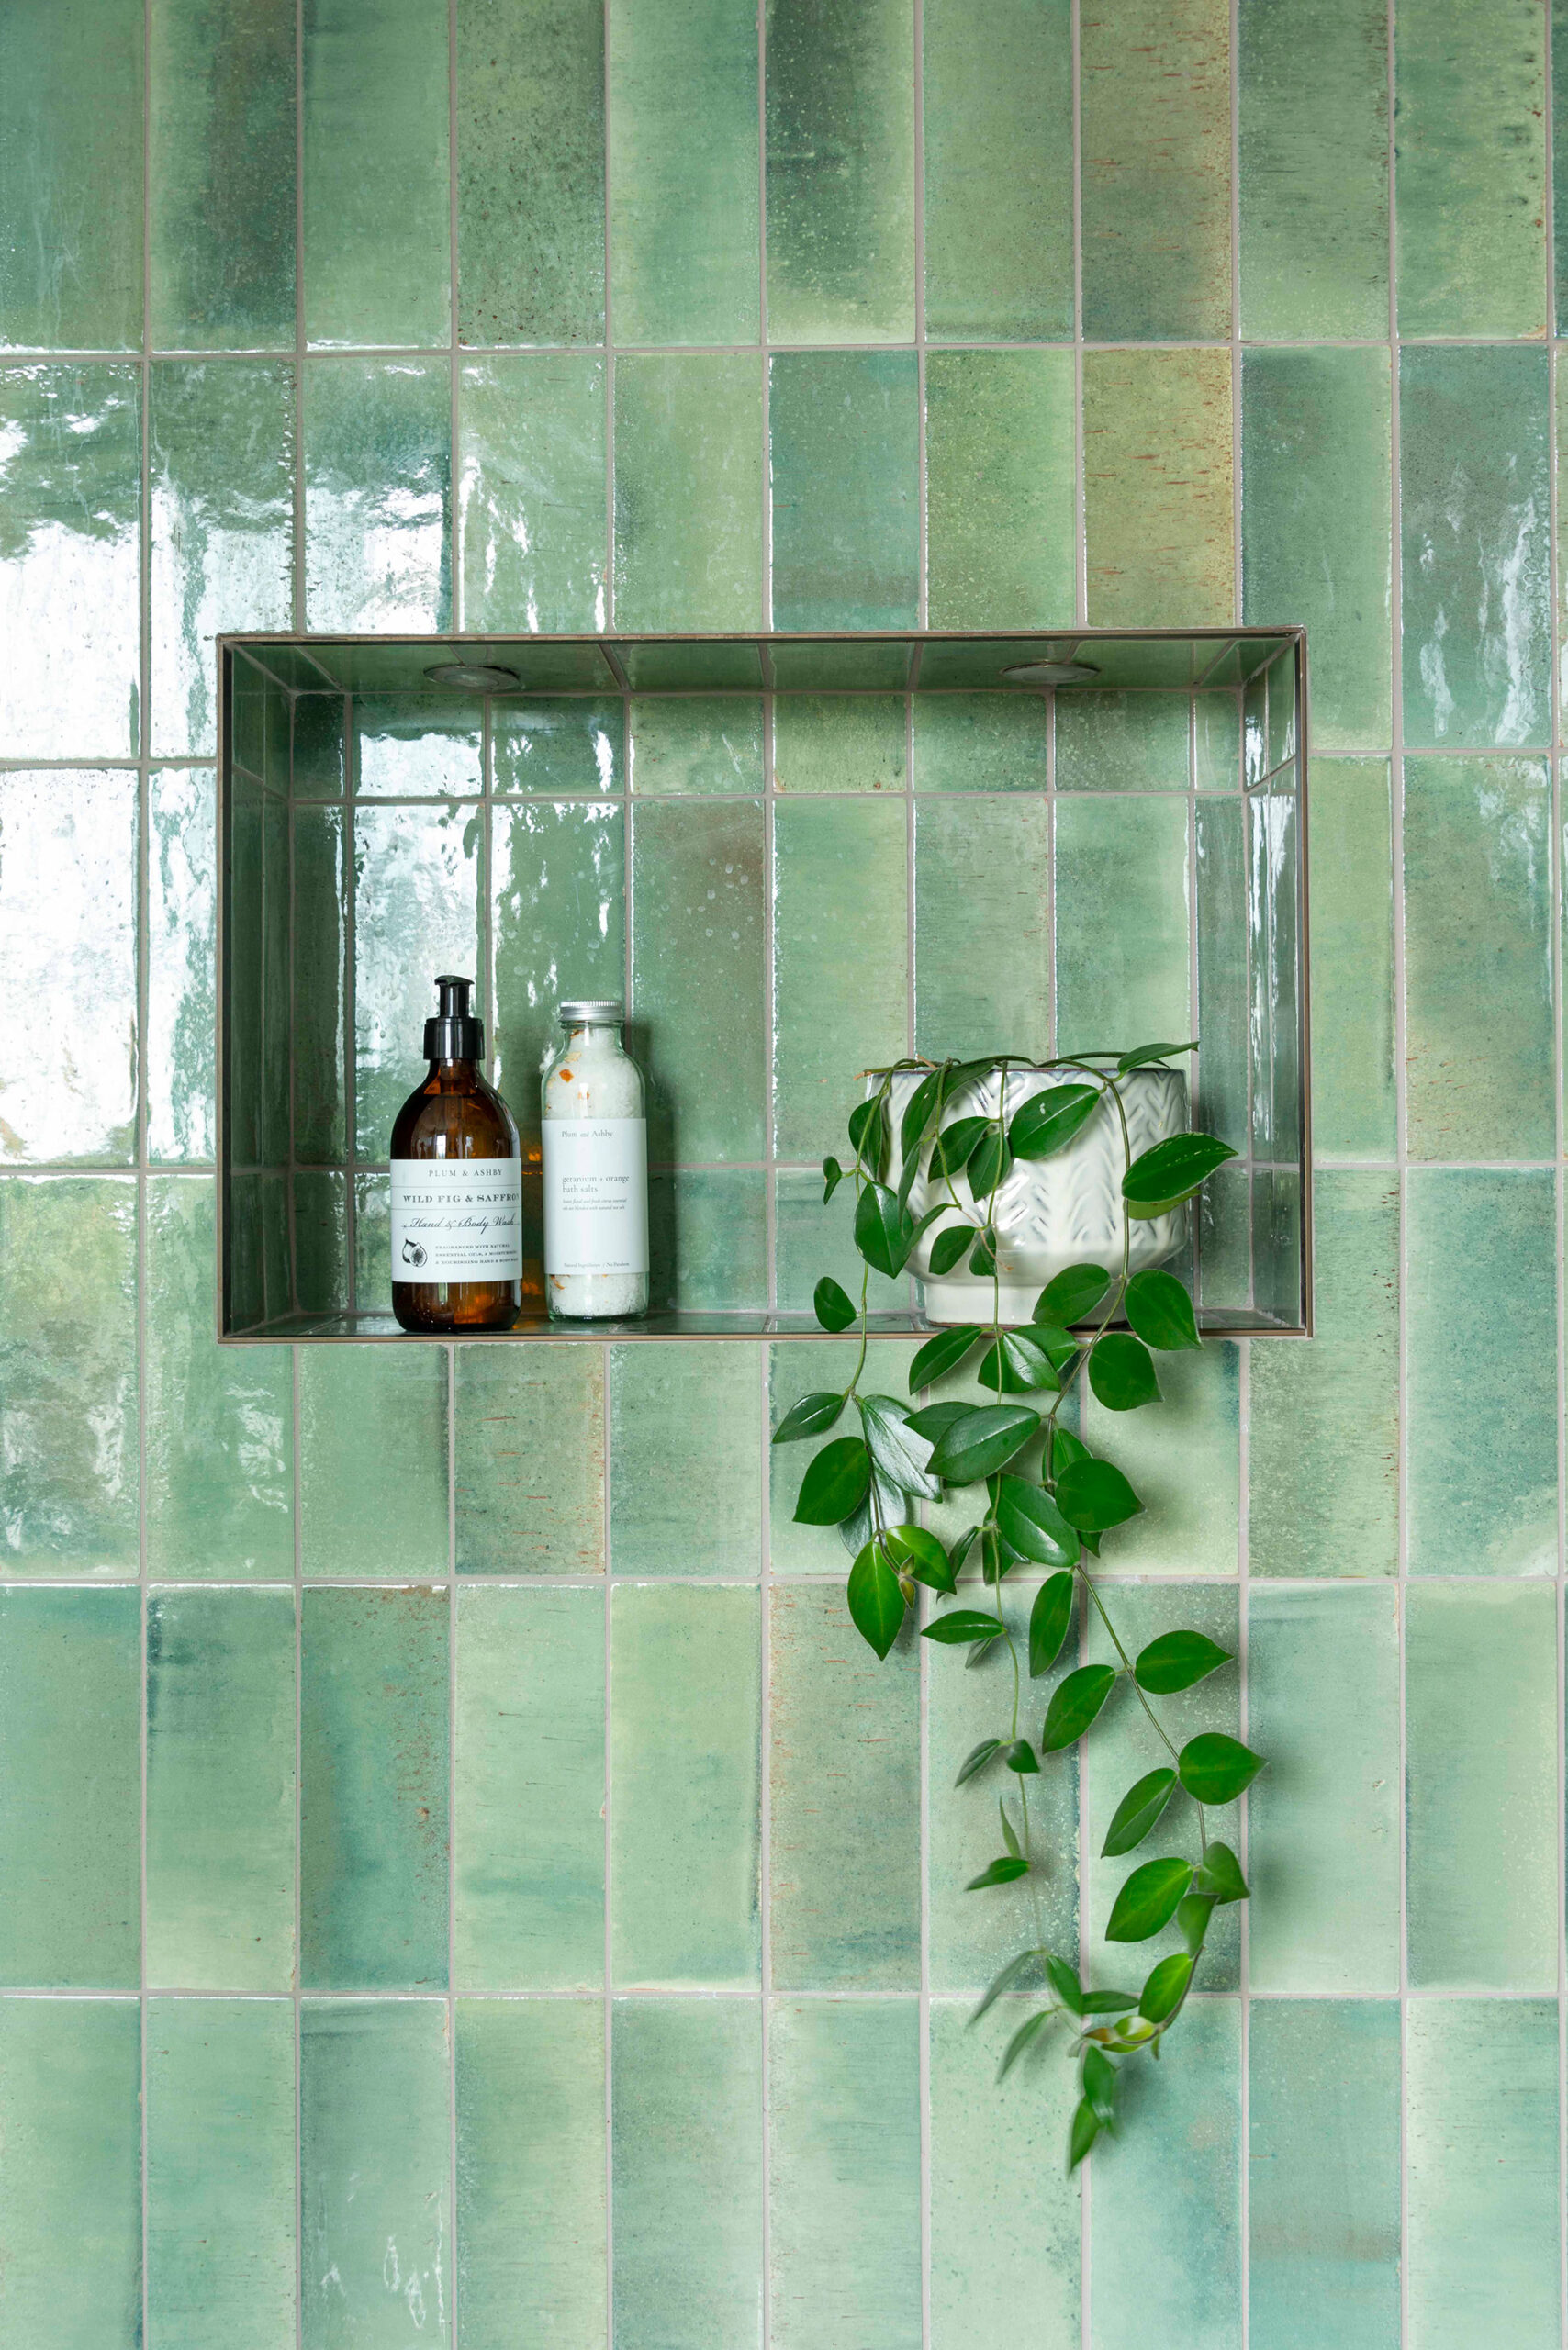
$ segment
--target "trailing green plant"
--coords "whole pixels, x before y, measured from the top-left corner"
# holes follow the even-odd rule
[[[1143,1508],[1127,1477],[1063,1423],[1063,1409],[1081,1380],[1107,1412],[1129,1411],[1160,1400],[1155,1355],[1201,1345],[1190,1290],[1166,1269],[1130,1271],[1130,1220],[1158,1216],[1192,1199],[1232,1150],[1207,1134],[1180,1133],[1134,1157],[1122,1087],[1130,1073],[1196,1047],[1159,1042],[1119,1054],[1084,1054],[1041,1064],[1009,1055],[937,1063],[914,1058],[867,1073],[876,1082],[848,1117],[851,1162],[823,1161],[824,1202],[847,1184],[862,1273],[858,1304],[830,1277],[815,1288],[816,1319],[831,1333],[859,1327],[859,1350],[846,1387],[802,1395],[772,1434],[778,1445],[828,1435],[805,1469],[794,1514],[797,1522],[837,1528],[852,1557],[846,1600],[855,1627],[885,1660],[923,1586],[930,1595],[921,1638],[980,1659],[1002,1650],[1011,1663],[1011,1704],[960,1766],[956,1785],[998,1772],[1001,1852],[967,1888],[981,1894],[1029,1879],[1035,1869],[1028,1782],[1106,1720],[1120,1685],[1133,1693],[1170,1759],[1127,1789],[1110,1821],[1103,1855],[1131,1854],[1175,1809],[1188,1809],[1196,1850],[1136,1864],[1114,1899],[1104,1934],[1113,1943],[1145,1943],[1175,1921],[1182,1947],[1158,1960],[1137,1991],[1085,1986],[1074,1963],[1036,1938],[1002,1967],[974,2012],[977,2022],[1003,1995],[1039,1994],[1005,2047],[1001,2077],[1060,2019],[1081,2076],[1068,2156],[1074,2168],[1114,2121],[1121,2065],[1141,2055],[1159,2059],[1196,1980],[1214,1909],[1249,1895],[1233,1846],[1210,1836],[1208,1813],[1238,1798],[1263,1761],[1231,1735],[1211,1729],[1176,1744],[1162,1721],[1158,1700],[1195,1686],[1232,1659],[1201,1631],[1175,1628],[1130,1654],[1113,1624],[1092,1567],[1103,1540]],[[1041,1160],[1066,1147],[1104,1103],[1120,1122],[1124,1235],[1119,1267],[1073,1265],[1043,1288],[1026,1326],[1002,1323],[995,1223],[997,1195],[1016,1160]],[[994,1404],[943,1400],[919,1407],[859,1389],[868,1357],[869,1273],[900,1276],[924,1232],[935,1225],[931,1270],[950,1273],[961,1261],[992,1286],[990,1322],[936,1330],[913,1355],[907,1379],[912,1398],[969,1363]],[[1097,1616],[1118,1662],[1082,1662],[1055,1684],[1036,1738],[1022,1726],[1025,1684],[1052,1672],[1082,1608]],[[983,1489],[984,1514],[948,1547],[918,1520],[918,1505],[971,1486]],[[1048,1570],[1033,1598],[1023,1651],[1002,1605],[1002,1583],[1022,1565]],[[998,1114],[948,1116],[949,1105],[995,1072]],[[899,1181],[891,1183],[894,1076],[924,1071],[901,1116]],[[1007,1107],[1010,1077],[1044,1067],[1063,1080]],[[959,1606],[959,1575],[977,1567],[991,1606]],[[908,1203],[921,1171],[944,1196],[917,1220]],[[830,1435],[853,1405],[858,1432]]]

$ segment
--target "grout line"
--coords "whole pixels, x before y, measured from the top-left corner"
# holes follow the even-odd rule
[[[462,630],[465,624],[462,579],[461,457],[461,352],[459,341],[459,305],[460,283],[458,174],[459,145],[456,0],[447,0],[449,239],[450,447],[448,478],[450,510],[447,536],[447,555],[451,576],[448,607],[453,629]],[[455,2266],[453,2295],[455,2302]]]
[[[446,1416],[448,1547],[447,1617],[449,1654],[448,1679],[447,1979],[445,2008],[449,2102],[448,2123],[448,2217],[450,2256],[450,2339],[455,2350],[459,2325],[458,2179],[457,1966],[455,1936],[458,1775],[458,1682],[461,1609],[455,1549],[456,1347],[447,1346]]]
[[[601,1573],[596,1580],[602,1583],[604,1614],[603,1850],[603,1973],[604,2162],[607,2350],[614,2350],[614,2238],[613,2037],[614,1986],[612,1928],[613,1870],[612,1865],[613,1801],[612,1744],[613,1660],[612,1654],[613,1595],[611,1541],[610,1427],[612,1420],[611,1348],[607,1342],[600,1347],[603,1386],[602,1453],[600,1484],[603,1528]]]
[[[766,2350],[772,2342],[772,2150],[771,2120],[773,1976],[771,1894],[772,1826],[771,1785],[772,1728],[771,1704],[773,1576],[771,1548],[770,1442],[771,1438],[770,1348],[765,1340],[758,1345],[759,1407],[761,1420],[759,1602],[760,1629],[760,1689],[758,1780],[760,1867],[759,1900],[761,2074],[762,2275],[761,2345]]]
[[[305,266],[305,135],[304,0],[296,0],[295,43],[296,95],[295,279],[295,422],[293,477],[293,597],[296,632],[307,630],[307,523],[305,442],[306,364],[307,349]]]
[[[303,1925],[302,1838],[303,1787],[302,1762],[303,1598],[301,1420],[301,1348],[293,1347],[291,1353],[293,1593],[295,1638],[294,1853],[294,1948],[291,1977],[295,2081],[296,2322],[297,2350],[303,2346],[304,2206],[303,2096],[302,2091],[302,1929]]]
[[[604,233],[603,278],[605,440],[605,553],[603,583],[599,599],[599,627],[605,631],[615,628],[615,353],[612,310],[612,62],[613,51],[611,0],[602,0]]]
[[[1075,616],[1081,627],[1088,623],[1086,467],[1084,402],[1082,134],[1081,47],[1081,0],[1070,0],[1070,54],[1072,175],[1072,229],[1074,298],[1073,361],[1074,366],[1074,550]]]
[[[925,285],[924,16],[923,0],[913,0],[913,182],[914,297],[913,327],[917,385],[917,626],[924,629],[929,621],[929,491],[927,453],[927,341]],[[924,2290],[926,2335],[929,2339],[929,2260],[927,2255]]]
[[[138,618],[140,626],[135,913],[137,1028],[135,1044],[136,1130],[136,1314],[139,1633],[139,1947],[138,1983],[140,2265],[140,2321],[143,2340],[151,2332],[150,2261],[148,1925],[149,1643],[150,1619],[147,1492],[149,1193],[148,1015],[150,1007],[151,676],[151,163],[153,17],[151,0],[142,0],[142,298],[139,475]]]

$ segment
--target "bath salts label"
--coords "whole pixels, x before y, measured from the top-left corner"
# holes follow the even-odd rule
[[[542,1122],[546,1269],[551,1277],[648,1271],[646,1151],[646,1124],[642,1118],[545,1119]]]
[[[519,1158],[441,1161],[395,1159],[391,1165],[391,1244],[393,1280],[401,1282],[505,1281],[521,1278],[521,1164]]]

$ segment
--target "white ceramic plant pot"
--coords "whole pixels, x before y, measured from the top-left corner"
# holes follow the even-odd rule
[[[1187,1232],[1185,1206],[1154,1219],[1125,1218],[1120,1192],[1125,1162],[1121,1127],[1113,1104],[1103,1099],[1070,1144],[1049,1158],[1016,1161],[997,1194],[994,1219],[1002,1319],[1027,1322],[1042,1287],[1071,1265],[1097,1262],[1114,1271],[1121,1264],[1124,1227],[1127,1227],[1130,1270],[1159,1263],[1177,1251]],[[1120,1080],[1133,1158],[1187,1125],[1188,1094],[1184,1074],[1162,1065],[1135,1070]],[[912,1259],[925,1319],[937,1326],[990,1320],[995,1294],[991,1281],[969,1274],[965,1258],[952,1273],[934,1275],[930,1269],[931,1246],[954,1219],[949,1215],[923,1234]],[[944,1108],[944,1126],[961,1116],[998,1115],[1002,1080],[994,1071],[957,1091]],[[1007,1072],[1006,1110],[1008,1123],[1027,1100],[1047,1089],[1076,1081],[1074,1071],[1014,1069]],[[902,1169],[899,1136],[903,1111],[924,1072],[917,1069],[893,1075],[890,1096],[892,1146],[890,1184],[898,1185]],[[924,1170],[914,1178],[908,1203],[916,1219],[947,1192],[945,1182],[931,1183]],[[981,1220],[962,1173],[952,1184],[964,1213]]]

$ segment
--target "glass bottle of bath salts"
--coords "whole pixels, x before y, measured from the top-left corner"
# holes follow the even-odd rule
[[[641,1315],[647,1310],[649,1266],[644,1091],[642,1073],[622,1042],[623,1007],[619,1001],[565,1001],[558,1009],[565,1037],[546,1063],[542,1083],[545,1288],[549,1313],[558,1318],[599,1319]]]

